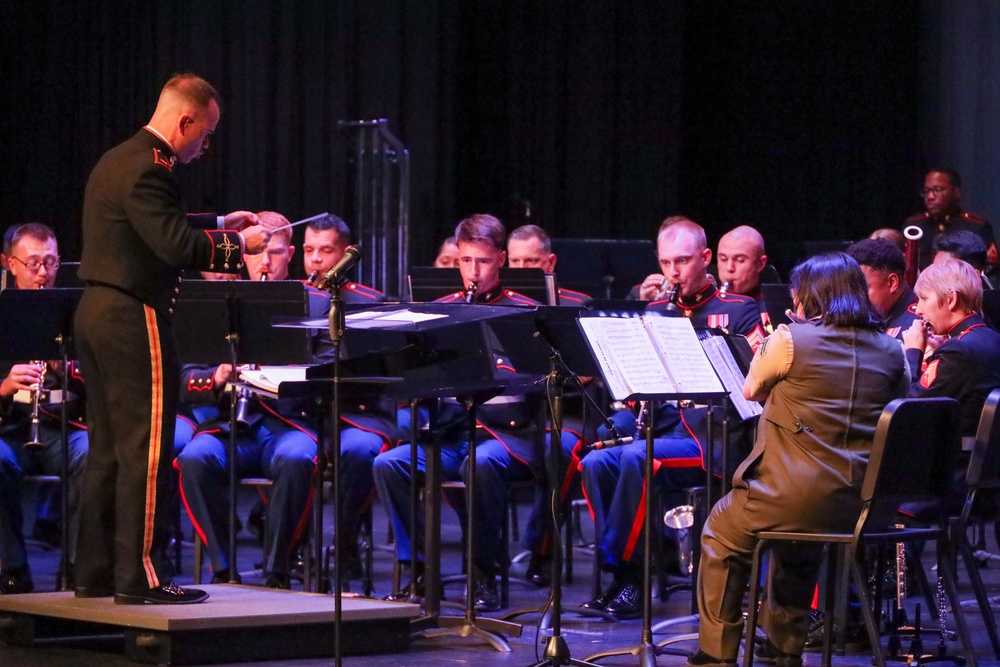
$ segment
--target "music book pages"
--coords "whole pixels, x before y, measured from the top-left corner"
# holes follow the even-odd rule
[[[263,366],[258,370],[242,370],[239,377],[248,384],[273,393],[278,393],[278,387],[282,382],[291,381],[305,381],[307,366]]]
[[[670,318],[656,316],[633,318],[580,318],[580,325],[601,368],[610,393],[615,400],[624,400],[635,394],[653,395],[658,394],[678,396],[707,393],[721,393],[725,391],[705,353],[689,320],[685,318]]]
[[[734,356],[722,336],[710,335],[700,341],[719,377],[729,393],[729,397],[743,421],[758,416],[762,413],[762,407],[758,402],[745,399],[741,390],[746,379]]]

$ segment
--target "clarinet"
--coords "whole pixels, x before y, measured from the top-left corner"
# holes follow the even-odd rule
[[[671,285],[666,295],[667,304],[665,309],[672,312],[678,310],[678,303],[680,296],[680,290],[681,286],[680,283],[676,283]]]
[[[464,293],[464,301],[469,304],[473,303],[476,294],[477,286],[477,281],[471,281],[466,289]]]

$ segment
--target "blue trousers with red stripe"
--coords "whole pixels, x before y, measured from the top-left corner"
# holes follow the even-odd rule
[[[595,528],[603,565],[609,569],[622,562],[638,560],[642,553],[646,491],[644,475],[646,442],[635,442],[629,445],[593,452],[587,455],[582,463],[584,489],[595,518]],[[669,493],[700,484],[704,479],[700,450],[694,439],[673,435],[654,438],[654,458],[662,463],[654,478],[654,483]],[[603,520],[598,524],[598,515],[603,511]]]

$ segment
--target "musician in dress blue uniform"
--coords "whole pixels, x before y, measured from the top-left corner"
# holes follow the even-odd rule
[[[0,363],[0,447],[0,587],[0,594],[28,593],[34,589],[23,536],[22,479],[27,474],[61,475],[63,453],[60,416],[61,405],[39,403],[37,435],[40,446],[25,446],[33,436],[31,422],[32,405],[14,401],[19,391],[31,398],[34,387],[42,380],[41,390],[61,389],[64,369],[50,363],[43,374],[39,364],[8,360]],[[58,245],[53,231],[42,223],[27,223],[14,228],[7,256],[15,288],[22,290],[48,289],[54,286],[59,263]],[[69,528],[68,561],[71,565],[75,555],[75,544],[79,523],[79,499],[88,446],[87,433],[84,421],[84,384],[77,365],[72,362],[66,370],[71,401],[67,404],[69,476],[68,485]],[[59,507],[61,495],[55,492],[48,495],[48,504]],[[56,530],[61,516],[58,511],[46,516]]]
[[[621,432],[637,438],[633,444],[590,452],[580,464],[585,494],[593,516],[603,567],[614,573],[614,580],[603,595],[584,603],[585,607],[605,610],[620,618],[635,618],[641,614],[639,591],[641,576],[639,545],[643,544],[644,503],[646,495],[644,476],[645,444],[639,437],[633,416],[625,412],[614,419]],[[732,333],[746,336],[754,350],[764,340],[763,327],[756,302],[749,297],[737,294],[721,294],[709,280],[707,270],[712,256],[702,227],[688,220],[678,220],[662,226],[657,241],[658,256],[663,273],[647,277],[639,289],[654,299],[646,307],[646,313],[663,312],[690,318],[695,327],[722,328]],[[674,401],[651,406],[655,413],[654,469],[657,483],[673,494],[684,487],[703,485],[706,466],[707,409],[702,407],[678,407]],[[720,472],[723,446],[716,446],[713,471]],[[740,443],[740,428],[733,428],[731,442]],[[720,408],[715,411],[715,420],[723,418],[727,410]],[[671,292],[677,295],[674,299],[661,297]],[[599,431],[599,439],[607,437],[604,431]]]
[[[250,398],[247,423],[237,435],[237,476],[265,476],[272,480],[264,511],[265,585],[272,588],[290,588],[290,574],[296,551],[309,524],[317,443],[314,421],[301,402],[284,399],[268,400]],[[226,451],[230,426],[225,405],[220,418],[199,424],[195,436],[174,463],[180,472],[183,498],[197,532],[205,543],[213,571],[213,584],[239,579],[238,573],[230,572],[226,549],[228,542],[228,513],[223,491],[227,476]],[[385,417],[364,413],[342,415],[345,426],[341,432],[344,518],[341,529],[355,539],[362,509],[372,496],[371,459],[395,437]],[[266,274],[269,280],[287,280],[289,263],[294,252],[286,219],[278,213],[264,211],[258,216],[276,228],[265,251],[247,266],[251,280],[259,280]],[[220,395],[233,370],[227,364],[214,368],[186,367],[182,398],[191,405],[229,403]],[[329,309],[329,294],[307,286],[311,319],[325,316]],[[378,292],[362,285],[345,293],[345,302],[376,302],[366,295]],[[328,258],[322,272],[332,267],[344,252]],[[322,246],[324,240],[309,236],[314,248]],[[318,360],[322,361],[323,349],[317,348]],[[347,247],[349,237],[344,236],[343,247]],[[358,558],[351,558],[344,561],[349,565]]]
[[[878,238],[859,241],[848,248],[847,253],[858,262],[867,282],[869,299],[883,321],[887,334],[901,341],[903,334],[918,317],[916,313],[917,298],[911,286],[907,284],[904,278],[906,267],[905,256],[896,244],[889,240]]]
[[[499,564],[496,559],[506,557],[507,547],[501,540],[508,481],[533,479],[542,473],[541,436],[537,405],[520,397],[502,397],[477,407],[476,414],[481,435],[477,447],[475,530],[473,541],[473,564],[479,571],[477,591],[473,592],[478,610],[495,610],[499,608],[495,579]],[[438,299],[437,303],[468,303],[508,306],[538,306],[538,302],[501,286],[498,274],[506,259],[504,248],[506,234],[502,223],[493,216],[479,214],[459,222],[455,233],[459,250],[459,266],[465,289]],[[374,472],[379,495],[389,512],[396,540],[397,557],[402,561],[410,560],[410,445],[390,450],[375,459]],[[448,480],[466,479],[470,472],[464,464],[468,450],[466,421],[462,407],[449,400],[437,422],[444,432],[441,438],[442,478]],[[498,344],[493,353],[498,378],[515,372]],[[448,499],[462,517],[466,511],[463,493],[448,494]],[[425,473],[426,459],[422,448],[418,446],[418,474]],[[422,535],[422,514],[418,530]]]

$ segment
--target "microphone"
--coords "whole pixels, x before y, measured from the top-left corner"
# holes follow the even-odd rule
[[[624,436],[604,440],[585,445],[581,448],[584,453],[588,453],[591,451],[614,447],[625,445],[633,443],[634,439],[632,436]]]
[[[338,283],[346,272],[355,266],[360,260],[362,256],[360,246],[351,245],[346,248],[343,257],[332,267],[324,274],[317,286],[322,289]]]

